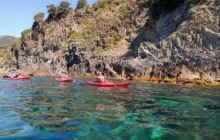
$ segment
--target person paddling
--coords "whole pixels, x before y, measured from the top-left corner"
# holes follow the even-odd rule
[[[17,73],[13,78],[22,78],[23,76],[23,75],[20,69],[19,69]]]
[[[106,82],[107,81],[103,75],[102,76],[102,72],[98,72],[97,81],[98,82]]]
[[[11,71],[10,69],[7,74],[5,74],[7,75],[3,77],[5,78],[10,78],[14,76],[14,75]]]
[[[63,71],[62,73],[60,72],[57,74],[61,77],[59,78],[66,79],[71,79],[71,78],[67,76]]]
[[[15,69],[13,69],[9,70],[9,71],[5,77],[6,78],[14,78],[16,76],[15,71]]]

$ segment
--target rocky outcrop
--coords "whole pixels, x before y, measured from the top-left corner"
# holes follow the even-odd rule
[[[168,37],[160,42],[154,43],[154,41],[149,39],[149,42],[142,42],[138,47],[137,53],[141,59],[145,59],[148,61],[154,59],[156,63],[155,66],[159,70],[153,71],[153,76],[158,76],[160,72],[162,77],[178,77],[188,79],[203,79],[207,80],[212,81],[219,78],[219,71],[220,57],[219,47],[220,45],[218,40],[220,39],[219,36],[220,31],[218,26],[219,10],[219,1],[211,1],[211,0],[204,3],[191,8],[190,10],[196,9],[196,14],[192,15],[191,18],[183,22],[178,26],[177,30]],[[172,17],[175,18],[175,16]],[[166,26],[169,27],[169,25]],[[155,54],[153,55],[149,54]]]
[[[53,73],[57,71],[67,71],[74,75],[86,76],[96,74],[98,70],[104,72],[107,76],[127,78],[142,77],[144,76],[166,78],[203,79],[210,81],[214,81],[220,78],[220,41],[220,5],[218,0],[208,0],[192,5],[186,2],[181,5],[174,10],[169,12],[162,12],[157,18],[153,18],[150,12],[150,7],[146,5],[142,6],[138,5],[138,1],[134,0],[128,2],[116,3],[113,1],[107,4],[100,10],[89,8],[70,12],[68,16],[57,21],[46,21],[33,30],[32,37],[24,43],[13,48],[13,58],[8,61],[9,66],[20,68],[34,74],[45,73]]]

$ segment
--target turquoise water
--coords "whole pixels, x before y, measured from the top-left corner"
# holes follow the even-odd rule
[[[139,83],[135,82],[128,88],[101,88],[85,85],[86,78],[76,78],[76,83],[59,83],[54,81],[55,77],[44,78],[40,77],[36,78],[34,77],[28,81],[13,81],[0,79],[0,139],[16,140],[33,139],[49,139],[56,140],[60,139],[69,140],[112,140],[170,140],[220,140],[220,88],[213,88],[194,86],[185,86]]]

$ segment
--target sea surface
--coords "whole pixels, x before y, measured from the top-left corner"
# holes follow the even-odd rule
[[[13,81],[0,78],[0,139],[9,140],[44,140],[48,139],[55,140],[144,140],[220,140],[220,88],[216,88],[197,86],[186,86],[162,84],[155,84],[132,82],[131,86],[127,88],[103,88],[91,86],[85,84],[86,78],[76,78],[74,83],[59,83],[55,81],[55,77],[33,77],[27,81]]]

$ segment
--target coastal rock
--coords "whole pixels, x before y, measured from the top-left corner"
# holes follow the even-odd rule
[[[13,46],[11,53],[12,57],[6,61],[5,65],[10,69],[15,67],[19,69],[25,70],[36,75],[39,73],[52,74],[58,71],[66,71],[73,75],[83,76],[94,75],[100,70],[107,76],[120,78],[127,77],[131,79],[144,76],[166,78],[207,79],[205,80],[213,81],[220,78],[219,72],[220,66],[220,52],[219,48],[220,44],[220,21],[219,17],[220,9],[218,0],[202,0],[196,4],[183,3],[171,11],[162,10],[156,18],[151,14],[152,10],[150,6],[146,4],[141,5],[136,1],[126,1],[116,4],[113,0],[111,9],[107,4],[102,11],[90,7],[83,9],[72,11],[65,17],[55,21],[45,21],[44,24],[37,26],[32,32],[31,37],[27,38],[23,38],[21,43]]]

